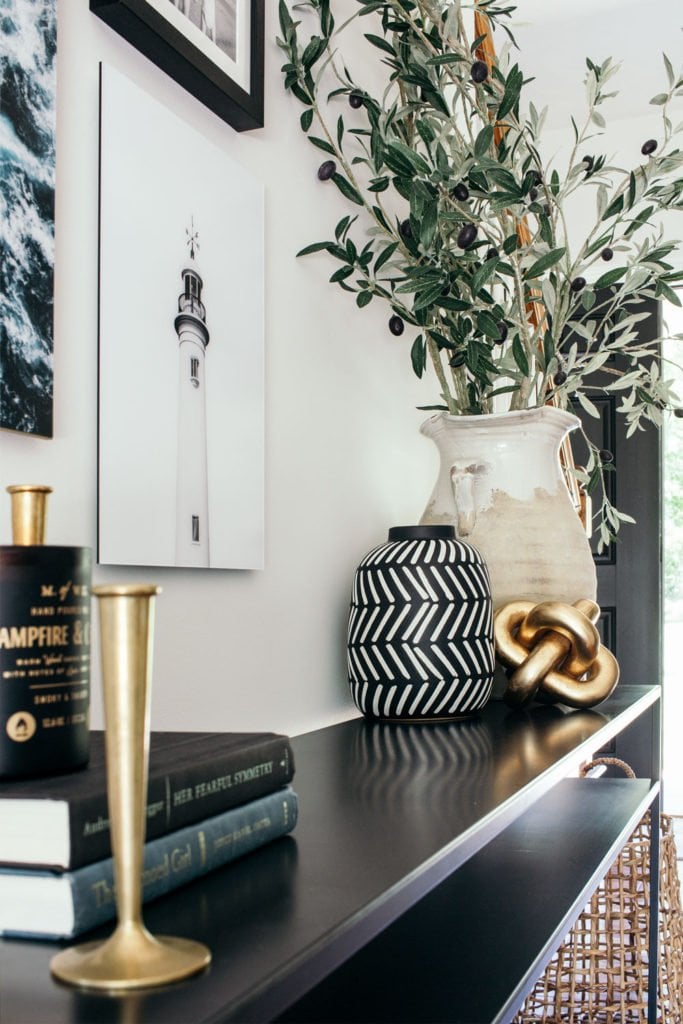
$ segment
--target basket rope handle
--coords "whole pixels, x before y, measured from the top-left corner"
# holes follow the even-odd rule
[[[624,761],[615,757],[603,756],[605,757],[598,757],[581,765],[579,772],[581,778],[586,777],[589,771],[595,767],[602,765],[610,765],[618,767],[622,769],[627,777],[631,779],[635,779],[636,775],[632,768]]]

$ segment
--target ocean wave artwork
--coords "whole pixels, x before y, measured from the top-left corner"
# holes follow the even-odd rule
[[[56,39],[56,0],[0,0],[0,427],[46,437],[52,436],[53,404],[53,295],[54,261]]]

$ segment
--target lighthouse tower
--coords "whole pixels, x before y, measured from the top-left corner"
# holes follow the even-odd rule
[[[199,247],[197,233],[193,229],[187,232],[191,263],[182,270],[183,289],[178,299],[178,312],[174,322],[178,342],[179,364],[177,476],[176,563],[183,566],[209,566],[209,538],[205,357],[209,339],[205,308],[201,299],[203,283],[195,265],[195,252]]]

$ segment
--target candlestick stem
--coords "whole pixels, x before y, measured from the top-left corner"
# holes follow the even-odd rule
[[[92,588],[99,604],[105,719],[105,743],[107,767],[107,783],[118,922],[115,932],[105,941],[78,945],[60,953],[51,961],[51,971],[58,979],[80,987],[119,991],[166,984],[202,970],[210,961],[210,952],[202,943],[168,936],[153,937],[142,922],[142,877],[148,771],[154,603],[160,588],[150,585],[113,585]]]

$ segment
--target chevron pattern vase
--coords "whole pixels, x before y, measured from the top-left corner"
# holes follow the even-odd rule
[[[362,561],[355,574],[348,629],[348,675],[353,698],[360,711],[369,718],[409,722],[441,720],[468,715],[482,708],[491,695],[494,667],[491,594],[487,566],[476,548],[455,539],[454,527],[442,525],[391,528],[388,542],[372,550]]]

